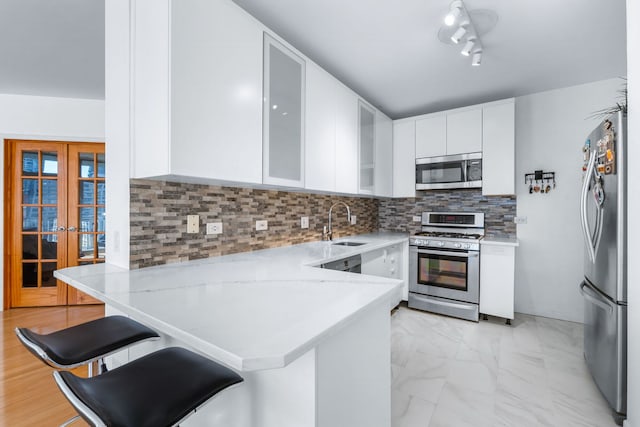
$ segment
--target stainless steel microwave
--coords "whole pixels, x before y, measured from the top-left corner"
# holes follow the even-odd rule
[[[467,188],[482,188],[482,153],[470,153],[464,154],[438,157],[422,158],[416,159],[416,190],[446,189]]]

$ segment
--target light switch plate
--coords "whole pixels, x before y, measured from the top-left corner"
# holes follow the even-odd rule
[[[357,221],[357,216],[355,215],[351,215],[351,225],[356,225]]]
[[[515,217],[514,218],[514,223],[519,224],[527,224],[527,217],[525,216],[517,216]]]
[[[412,216],[412,221],[415,222],[421,222],[421,216],[414,216],[416,215]]]
[[[222,234],[223,232],[223,223],[221,222],[217,222],[213,223],[207,223],[206,226],[206,234],[209,235],[213,235]]]
[[[191,234],[200,232],[199,231],[199,215],[188,215],[187,218],[187,233],[191,233]]]
[[[309,227],[309,217],[304,216],[302,217],[301,218],[301,222],[300,222],[302,230],[303,229],[308,229]]]
[[[268,228],[268,221],[266,220],[257,220],[256,223],[256,230],[258,231],[267,230]]]

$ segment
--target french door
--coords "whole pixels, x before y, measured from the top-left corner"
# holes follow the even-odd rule
[[[53,271],[66,267],[104,262],[105,234],[105,167],[104,144],[40,141],[7,140],[5,155],[7,164],[5,202],[5,290],[8,285],[10,307],[39,306],[96,303],[101,302],[53,278]]]

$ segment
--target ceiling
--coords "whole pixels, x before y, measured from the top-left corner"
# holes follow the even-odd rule
[[[0,93],[96,99],[104,99],[105,84],[104,13],[104,0],[0,0]]]
[[[494,29],[481,36],[484,51],[481,67],[471,67],[469,58],[460,55],[461,46],[441,43],[438,32],[451,0],[267,0],[234,0],[240,5],[305,54],[392,118],[398,118],[626,75],[626,57],[625,0],[464,0],[468,10],[492,9],[497,13],[498,20]],[[0,93],[7,93],[104,99],[104,0],[0,0]]]

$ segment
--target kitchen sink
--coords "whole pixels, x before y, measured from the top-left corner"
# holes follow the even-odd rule
[[[334,245],[347,246],[360,246],[365,244],[367,243],[348,241],[342,241],[340,242],[331,243]]]

